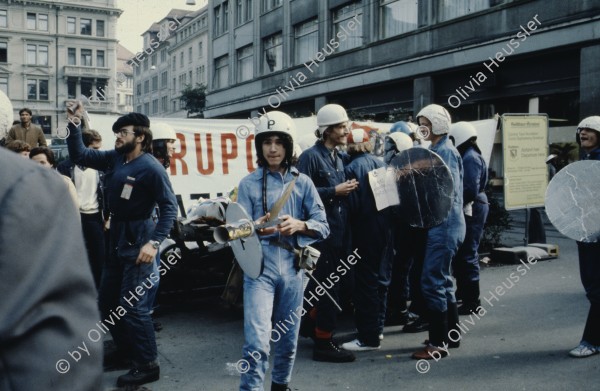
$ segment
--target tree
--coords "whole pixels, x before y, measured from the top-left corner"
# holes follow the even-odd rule
[[[192,88],[191,85],[187,85],[181,92],[181,100],[184,104],[184,109],[187,110],[187,115],[189,118],[191,114],[192,115],[197,118],[203,118],[203,112],[205,108],[206,102],[206,87],[202,84],[198,83],[195,88]]]

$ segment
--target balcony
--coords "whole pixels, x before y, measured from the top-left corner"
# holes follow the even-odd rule
[[[77,66],[66,65],[64,68],[64,77],[77,77],[96,78],[100,78],[111,79],[114,75],[110,68],[102,68],[81,66]]]

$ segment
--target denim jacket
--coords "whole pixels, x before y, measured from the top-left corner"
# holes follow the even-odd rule
[[[295,248],[305,247],[315,242],[326,238],[329,234],[329,229],[323,205],[315,188],[310,179],[305,174],[301,174],[293,167],[284,174],[267,170],[267,211],[271,210],[276,201],[280,199],[287,187],[294,178],[294,174],[298,176],[292,193],[282,209],[279,215],[289,215],[296,219],[306,222],[307,228],[317,233],[317,237],[315,238],[300,234],[289,236],[281,236],[278,232],[260,237],[263,245],[263,255],[264,259],[276,258],[278,254],[287,254],[286,258],[293,262],[293,253],[289,251],[283,251],[278,247],[265,245],[272,241],[277,241],[285,243]],[[256,220],[265,215],[263,208],[263,174],[264,168],[259,167],[256,171],[243,178],[239,185],[238,196],[238,202],[248,213],[252,219]]]
[[[332,160],[330,152],[320,140],[314,146],[306,150],[300,155],[298,165],[298,170],[310,177],[316,188],[324,206],[327,219],[331,232],[331,239],[330,244],[339,247],[343,247],[347,246],[349,241],[347,225],[348,205],[348,197],[335,196],[335,187],[346,180],[344,169],[344,159],[348,156],[337,152],[335,159],[335,165]]]

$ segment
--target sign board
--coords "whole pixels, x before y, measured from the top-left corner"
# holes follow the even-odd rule
[[[506,114],[501,117],[502,129],[504,177],[504,197],[505,209],[510,210],[544,206],[545,194],[548,183],[548,172],[545,160],[548,154],[548,117],[544,114]]]

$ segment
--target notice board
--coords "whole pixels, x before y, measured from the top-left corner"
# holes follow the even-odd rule
[[[504,201],[506,210],[511,210],[544,206],[545,194],[548,183],[548,172],[545,161],[548,154],[548,116],[544,114],[503,114],[502,119],[503,163],[504,167]]]

